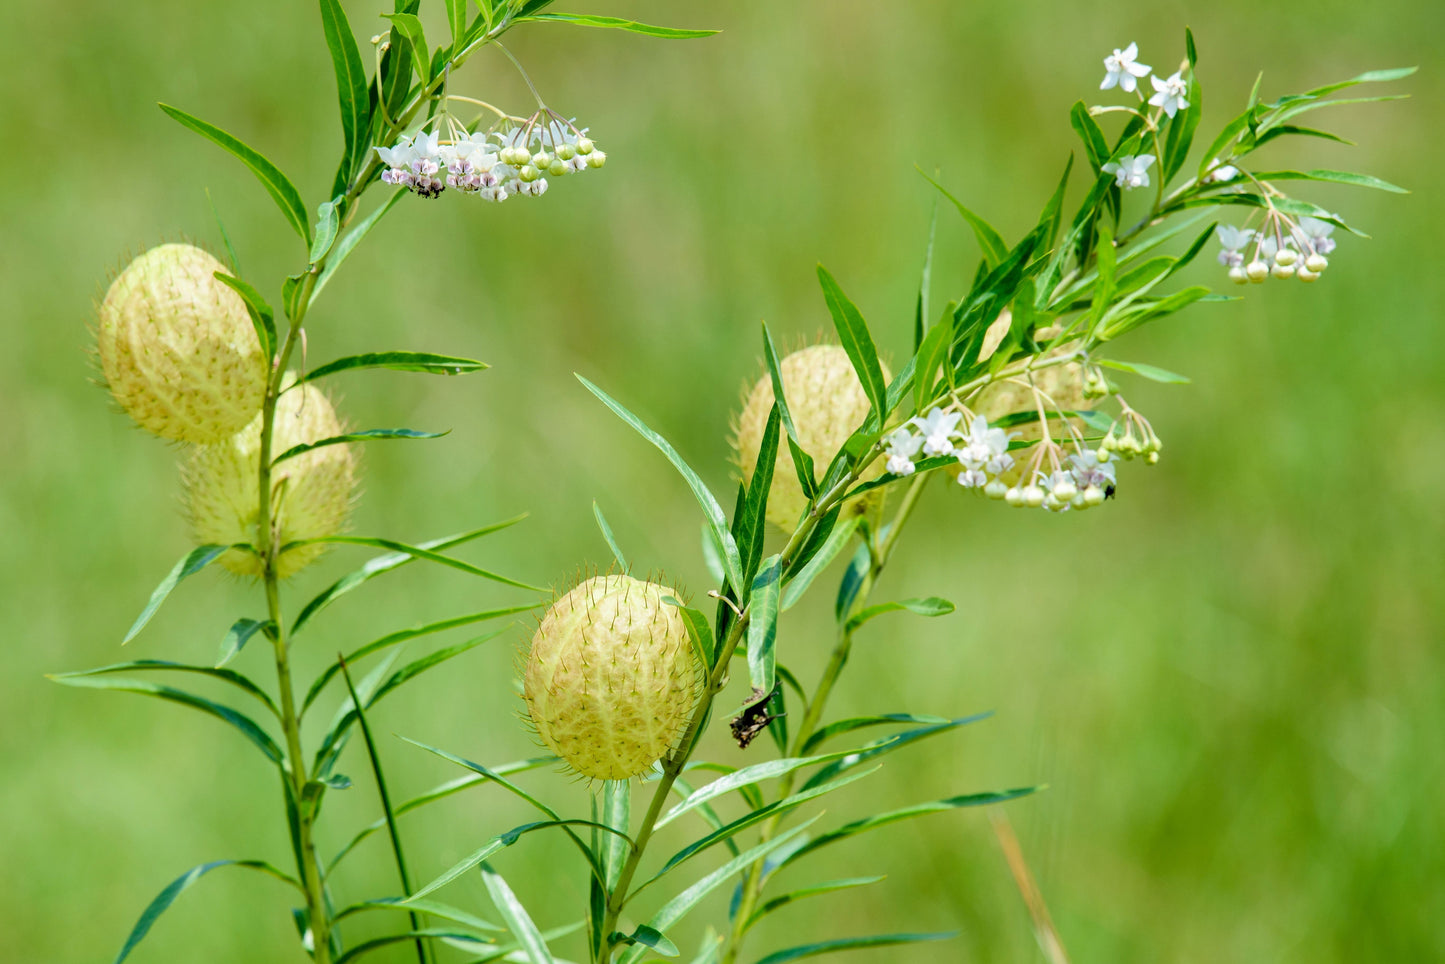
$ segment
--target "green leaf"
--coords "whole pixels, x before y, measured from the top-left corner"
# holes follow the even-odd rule
[[[471,359],[434,353],[401,351],[388,351],[367,353],[344,357],[319,367],[305,374],[296,384],[317,379],[343,371],[378,368],[398,371],[450,375],[454,375],[485,370],[490,365]]]
[[[517,17],[517,21],[549,22],[561,22],[584,26],[619,29],[652,37],[667,39],[689,39],[707,37],[720,32],[714,29],[690,29],[655,26],[615,17],[556,13]]]
[[[276,345],[276,334],[274,311],[254,287],[240,279],[221,272],[215,272],[214,277],[234,290],[240,295],[251,319],[262,349],[268,359],[274,357]]]
[[[776,463],[780,430],[780,411],[775,399],[765,425],[754,470],[745,487],[734,515],[731,529],[738,547],[743,566],[743,583],[750,583],[757,574],[762,555],[766,532],[766,507]]]
[[[245,675],[232,670],[160,660],[143,659],[114,664],[88,670],[48,675],[52,680],[70,685],[92,685],[76,683],[70,681],[128,671],[162,671],[187,672],[227,682],[259,701],[279,721],[280,713],[270,696]]]
[[[676,957],[681,954],[675,944],[663,934],[650,926],[644,924],[637,927],[631,935],[613,934],[613,944],[621,943],[645,946],[666,957]]]
[[[1339,90],[1365,83],[1390,82],[1406,78],[1414,74],[1419,68],[1413,67],[1376,70],[1368,71],[1348,80],[1331,84],[1308,91],[1305,96],[1310,97],[1320,97]]]
[[[234,658],[257,631],[263,631],[269,635],[275,631],[275,624],[269,621],[261,621],[245,618],[236,621],[228,631],[222,643],[216,667],[219,668]]]
[[[849,718],[829,724],[816,732],[808,739],[803,748],[804,753],[810,752],[830,738],[860,729],[881,725],[916,724],[934,725],[951,723],[949,719],[936,716],[899,713],[864,717]]]
[[[1071,124],[1083,143],[1092,168],[1097,175],[1104,163],[1108,162],[1110,154],[1104,134],[1097,122],[1089,112],[1087,105],[1081,99],[1072,106],[1070,118]]]
[[[1367,187],[1394,193],[1409,194],[1408,190],[1372,176],[1342,171],[1323,169],[1305,171],[1287,170],[1255,172],[1254,176],[1261,181],[1269,181],[1299,179]]]
[[[412,546],[392,540],[369,537],[343,536],[328,536],[294,541],[282,547],[282,552],[308,545],[333,544],[360,545],[386,549],[431,562],[514,587],[544,593],[546,588],[527,584],[419,546]]]
[[[395,429],[374,429],[348,433],[294,446],[274,458],[272,464],[274,466],[282,462],[314,450],[333,445],[374,440],[397,439],[423,440],[444,437],[449,431],[437,433],[427,432],[403,428]]]
[[[617,542],[613,532],[595,499],[593,503],[594,516],[603,536],[614,556],[615,560],[623,573],[629,570],[625,557]]]
[[[785,866],[819,849],[856,835],[914,817],[966,807],[989,805],[1014,799],[1034,793],[1040,787],[1029,787],[997,792],[992,792],[963,795],[902,808],[854,821],[838,829],[815,837],[780,861],[780,866]]]
[[[743,586],[741,562],[737,546],[729,529],[721,508],[712,494],[696,473],[681,457],[667,440],[650,428],[632,413],[583,376],[576,376],[582,384],[639,434],[662,452],[689,485],[702,509],[714,535],[720,544],[728,578],[736,588]]]
[[[453,42],[453,55],[459,50],[457,42],[466,36],[466,0],[446,0],[446,6],[450,31]]]
[[[338,580],[317,596],[310,600],[298,615],[292,627],[291,634],[295,635],[318,613],[336,599],[375,577],[394,570],[415,561],[418,557],[410,552],[393,552],[372,558],[361,567]],[[422,543],[418,548],[430,551],[450,549],[509,527],[525,519],[528,515],[524,513],[515,517],[468,532]]]
[[[481,866],[481,873],[491,899],[523,946],[530,964],[556,964],[533,920],[502,877],[484,862]]]
[[[429,75],[429,63],[427,59],[428,44],[425,37],[423,23],[414,13],[404,13],[382,14],[383,17],[391,21],[394,27],[402,33],[408,41],[413,63],[413,68],[419,77],[425,80]],[[403,189],[398,195],[406,193]]]
[[[309,258],[313,264],[321,260],[329,250],[337,235],[339,224],[339,218],[337,208],[339,197],[319,205],[315,237],[312,243]]]
[[[403,901],[403,905],[408,905],[452,882],[479,865],[485,866],[485,861],[498,852],[516,843],[521,837],[536,830],[560,828],[570,831],[571,826],[578,825],[610,830],[606,825],[595,821],[580,819],[550,819],[520,825],[490,839],[486,844],[458,862]]]
[[[672,596],[663,597],[663,602],[676,605],[683,618],[702,666],[711,669],[714,661],[714,637],[703,613],[696,609],[688,607]]]
[[[751,684],[757,692],[771,693],[776,685],[775,650],[781,570],[778,556],[774,555],[766,563],[753,581],[747,604],[750,618],[748,629],[748,660]]]
[[[241,271],[236,253],[217,207],[208,187],[205,191],[208,203],[211,209],[227,255],[227,263],[234,274],[239,275]]]
[[[856,307],[838,285],[832,275],[820,264],[816,270],[827,304],[841,342],[880,421],[887,416],[887,388],[873,341],[864,320]]]
[[[720,548],[715,538],[715,533],[705,520],[701,525],[701,546],[704,562],[714,583],[720,587],[725,587],[728,582]]]
[[[765,321],[762,325],[764,356],[769,371],[774,393],[774,402],[778,408],[780,420],[788,439],[789,448],[803,493],[810,501],[816,497],[817,491],[813,460],[801,447],[785,394],[778,355]]]
[[[308,304],[313,304],[334,273],[351,252],[374,226],[408,192],[402,188],[396,192],[384,203],[348,232],[332,249],[331,254],[313,286]]]
[[[1353,146],[1355,142],[1323,130],[1294,125],[1281,124],[1272,126],[1266,131],[1260,133],[1255,142],[1256,149],[1263,146],[1271,140],[1286,136],[1302,136],[1319,138],[1347,145]]]
[[[935,617],[949,614],[955,611],[954,604],[939,597],[926,597],[909,599],[872,605],[862,610],[847,621],[844,632],[852,632],[873,618],[886,613],[904,610],[924,617]]]
[[[760,960],[757,964],[780,964],[808,957],[848,950],[946,940],[957,936],[957,931],[934,933],[903,933],[851,938],[834,939],[796,947],[772,953]]]
[[[867,744],[841,756],[836,761],[821,768],[802,785],[805,790],[830,780],[848,769],[891,752],[916,741],[947,732],[962,726],[988,718],[992,712],[984,712],[910,730]]]
[[[835,620],[842,623],[851,609],[865,577],[871,567],[872,557],[868,544],[864,541],[855,551],[841,580],[835,602]]]
[[[230,549],[234,548],[252,551],[249,546],[240,545],[232,546],[209,544],[198,547],[190,552],[178,562],[153,592],[146,606],[131,627],[122,641],[122,646],[135,638],[148,622],[181,580],[202,570]]]
[[[1001,235],[985,220],[973,212],[938,182],[926,174],[922,175],[953,204],[975,235],[985,261],[991,267],[996,266],[1005,258],[1008,248]]]
[[[503,927],[458,908],[437,901],[417,900],[396,897],[362,901],[348,906],[337,912],[332,918],[333,923],[370,910],[391,910],[409,913],[422,913],[461,924],[481,932],[504,932]]]
[[[309,245],[310,239],[307,209],[295,187],[278,168],[263,156],[230,134],[177,108],[164,104],[159,104],[162,110],[185,127],[210,140],[237,158],[252,171],[281,209],[284,216],[304,242]]]
[[[861,517],[853,516],[834,527],[824,544],[792,578],[782,596],[781,608],[785,611],[793,606],[801,599],[817,576],[826,569],[846,546],[861,522]]]
[[[1170,120],[1166,137],[1162,162],[1163,180],[1165,184],[1172,180],[1185,163],[1202,114],[1202,93],[1195,73],[1191,66],[1187,89],[1188,106]]]
[[[914,376],[915,410],[921,414],[928,402],[932,400],[935,378],[948,359],[953,340],[953,318],[951,312],[944,314],[927,333],[919,347],[916,356]]]
[[[424,928],[386,935],[368,940],[353,946],[333,959],[334,964],[346,964],[372,952],[398,943],[431,939],[448,941],[467,949],[474,954],[492,948],[493,941],[466,932],[437,928]]]
[[[1107,367],[1136,374],[1154,381],[1169,384],[1189,384],[1191,379],[1148,364],[1126,362],[1110,359],[1095,359],[1097,364]]]
[[[395,815],[399,817],[438,800],[443,799],[469,788],[493,782],[489,776],[479,775],[469,775],[447,781],[418,796],[404,802],[395,808]],[[498,766],[488,772],[504,776],[558,763],[560,759],[550,754]],[[386,823],[384,818],[375,821],[357,833],[327,864],[328,875],[343,858],[368,837],[385,828]]]
[[[763,917],[799,900],[811,897],[879,882],[886,878],[882,875],[867,877],[859,877],[828,881],[786,893],[770,900],[758,907],[743,924],[742,931],[746,932]]]
[[[179,877],[166,887],[144,911],[115,960],[114,964],[121,964],[144,938],[161,914],[167,910],[180,894],[190,887],[198,879],[213,870],[227,866],[235,866],[257,870],[290,884],[301,892],[301,885],[293,878],[266,862],[257,860],[218,860],[195,867]]]
[[[604,805],[602,810],[603,824],[619,832],[607,836],[600,849],[607,894],[615,890],[624,864],[630,852],[629,842],[631,789],[628,781],[609,780],[604,782]]]
[[[730,860],[679,894],[658,910],[648,922],[648,926],[662,932],[686,915],[692,908],[712,891],[734,875],[755,861],[788,844],[807,830],[817,817],[753,847]],[[635,964],[646,951],[633,946],[623,953],[619,964]]]
[[[369,144],[369,111],[368,82],[357,45],[347,18],[338,0],[319,0],[322,23],[326,42],[332,58],[337,83],[339,108],[343,133],[345,169],[354,170]],[[313,262],[319,257],[313,248]]]
[[[305,288],[303,283],[308,273],[300,273],[287,276],[282,282],[282,297],[283,311],[288,319],[295,320],[301,316],[301,298]]]
[[[917,354],[924,338],[924,327],[927,318],[931,316],[929,303],[930,297],[931,277],[937,221],[937,203],[935,199],[931,212],[929,238],[922,270],[915,314],[914,350]]]
[[[276,743],[254,720],[234,709],[185,691],[143,680],[121,678],[77,676],[56,676],[51,678],[65,685],[71,686],[114,690],[152,696],[192,707],[232,725],[263,752],[274,763],[280,764],[283,758],[282,752]]]
[[[777,759],[748,766],[723,776],[688,795],[685,799],[668,810],[654,825],[654,829],[660,829],[695,808],[725,794],[762,781],[776,778],[800,768],[837,758],[840,754]]]

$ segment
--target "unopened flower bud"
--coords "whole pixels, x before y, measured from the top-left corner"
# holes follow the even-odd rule
[[[812,458],[818,470],[827,466],[869,413],[871,405],[844,348],[833,345],[818,345],[789,354],[779,362],[784,391],[801,448]],[[762,439],[774,400],[772,378],[766,374],[753,385],[736,420],[733,442],[737,465],[744,478],[751,479],[757,465]],[[766,511],[767,520],[790,533],[808,505],[786,440],[778,448]],[[883,459],[878,459],[861,474],[862,482],[876,478],[883,472]],[[861,512],[873,503],[866,498],[847,504],[845,511]],[[891,377],[884,366],[884,379]]]
[[[1110,436],[1103,440],[1105,444],[1098,449],[1096,453],[1097,460],[1100,464],[1109,462],[1112,457],[1112,453],[1108,444],[1114,437]]]
[[[1284,280],[1290,279],[1294,276],[1295,270],[1292,265],[1276,264],[1270,273],[1276,278]]]
[[[530,162],[539,170],[545,170],[549,169],[554,159],[554,155],[544,150],[533,155]]]
[[[1320,275],[1319,273],[1311,270],[1307,267],[1302,266],[1296,270],[1296,278],[1302,282],[1308,283],[1313,282],[1319,279]]]
[[[524,693],[529,715],[542,741],[578,773],[594,779],[624,780],[642,773],[671,750],[686,729],[702,690],[705,670],[693,647],[681,611],[663,598],[677,595],[669,587],[620,575],[606,575],[587,580],[557,600],[547,612],[533,638],[524,671]]]
[[[569,160],[579,153],[576,147],[568,143],[564,142],[556,148],[556,156],[562,160]]]
[[[1083,502],[1085,506],[1092,507],[1100,505],[1105,501],[1105,493],[1103,489],[1097,485],[1091,485],[1086,487],[1082,493]]]
[[[984,488],[984,492],[987,497],[994,500],[998,500],[1006,498],[1008,492],[1012,490],[1001,480],[996,478],[986,484]]]
[[[1023,501],[1025,505],[1032,508],[1036,508],[1044,505],[1047,497],[1043,489],[1039,485],[1031,484],[1024,488],[1023,493]]]
[[[540,171],[534,166],[530,164],[526,164],[521,167],[519,171],[519,177],[523,182],[528,183],[538,180],[542,176]]]
[[[267,361],[243,301],[235,291],[215,278],[215,272],[230,273],[226,267],[205,251],[187,244],[164,244],[136,257],[112,283],[98,311],[98,351],[106,383],[118,403],[140,426],[166,439],[195,442],[217,442],[239,432],[261,409],[269,372]]]
[[[1236,266],[1229,269],[1228,275],[1231,281],[1239,285],[1247,284],[1250,279],[1248,274],[1245,268],[1241,266]]]
[[[1305,266],[1308,270],[1317,274],[1322,273],[1328,265],[1328,260],[1324,255],[1316,253],[1311,255],[1306,259]]]
[[[593,152],[595,145],[591,139],[584,137],[579,139],[576,145],[576,150],[578,154],[587,155]]]
[[[1269,268],[1263,261],[1256,259],[1249,264],[1246,269],[1246,273],[1248,280],[1254,283],[1261,283],[1265,281],[1269,274]]]
[[[1275,258],[1276,264],[1287,267],[1293,265],[1297,259],[1297,253],[1292,248],[1286,247],[1280,247],[1276,253]]]
[[[1149,451],[1145,457],[1146,464],[1150,465],[1154,465],[1158,463],[1160,457],[1158,451]]]
[[[200,544],[258,544],[259,489],[258,479],[262,418],[258,413],[250,425],[226,441],[195,446],[182,468],[184,499],[195,540]],[[274,536],[278,545],[339,534],[345,529],[352,503],[356,479],[356,459],[353,445],[342,443],[314,449],[276,464],[272,471]],[[286,389],[276,403],[272,444],[272,459],[295,446],[345,434],[345,428],[324,392],[310,383]],[[321,555],[323,545],[305,545],[278,555],[277,574],[287,579]],[[261,560],[253,554],[231,550],[220,557],[221,564],[241,575],[261,575]]]
[[[1025,498],[1023,490],[1019,486],[1014,486],[1008,488],[1005,494],[1005,499],[1008,505],[1015,507],[1024,506]]]
[[[599,169],[605,165],[607,157],[606,153],[600,150],[595,150],[587,155],[587,163],[590,168]]]
[[[569,173],[569,169],[566,163],[559,158],[555,158],[547,169],[549,174],[554,177],[561,177]]]
[[[1072,500],[1077,493],[1077,489],[1075,485],[1067,480],[1062,480],[1052,487],[1052,493],[1053,497],[1060,502],[1066,503]]]

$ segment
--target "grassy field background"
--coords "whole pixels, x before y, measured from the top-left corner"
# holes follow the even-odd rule
[[[878,622],[861,641],[835,711],[997,715],[891,761],[824,821],[961,792],[1048,783],[1008,809],[1070,954],[1077,962],[1416,961],[1445,959],[1445,771],[1440,750],[1445,724],[1445,401],[1440,173],[1445,8],[1432,0],[1120,5],[1047,3],[590,1],[573,9],[724,29],[712,40],[673,43],[547,24],[517,30],[512,44],[554,106],[588,124],[611,158],[605,172],[559,182],[541,203],[404,202],[329,287],[308,325],[312,361],[384,346],[472,355],[495,367],[460,380],[385,373],[336,381],[354,424],[452,428],[444,441],[369,448],[356,532],[419,540],[531,511],[529,521],[475,546],[468,559],[550,585],[609,558],[590,516],[597,499],[637,568],[661,568],[698,595],[707,587],[692,497],[668,467],[572,379],[583,372],[666,433],[719,492],[729,485],[727,433],[740,386],[758,374],[758,319],[795,341],[828,325],[812,269],[823,261],[860,305],[891,358],[904,358],[932,197],[918,163],[1015,238],[1030,227],[1072,147],[1068,107],[1095,96],[1103,55],[1133,39],[1157,69],[1180,59],[1186,22],[1198,37],[1207,138],[1241,106],[1259,68],[1269,97],[1381,67],[1421,64],[1404,101],[1311,115],[1360,144],[1280,147],[1269,162],[1363,170],[1414,189],[1413,195],[1302,189],[1375,236],[1343,239],[1321,284],[1251,288],[1241,303],[1201,306],[1120,346],[1119,354],[1193,375],[1186,388],[1143,384],[1133,392],[1168,444],[1158,468],[1125,467],[1119,500],[1101,512],[1044,518],[932,490],[878,598],[942,594],[960,607],[946,620]],[[0,452],[0,608],[7,639],[0,683],[0,932],[6,960],[50,964],[109,961],[147,901],[189,865],[222,857],[288,858],[274,778],[233,734],[178,708],[123,695],[60,689],[42,674],[139,657],[209,660],[234,617],[259,614],[255,588],[210,572],[188,583],[125,654],[118,641],[156,581],[189,546],[175,494],[175,451],[133,429],[89,379],[91,304],[128,253],[181,237],[219,248],[205,188],[228,225],[246,273],[271,296],[299,259],[294,239],[245,169],[168,120],[153,103],[171,102],[238,133],[291,173],[312,205],[322,198],[339,142],[330,69],[314,4],[83,3],[11,6],[0,220]],[[1026,962],[1042,960],[984,813],[974,810],[903,824],[829,853],[814,874],[888,874],[883,884],[801,905],[762,930],[752,949],[877,930],[960,930],[956,941],[857,961]],[[496,764],[535,752],[510,686],[521,627],[387,701],[374,719],[398,794],[407,796],[455,774],[392,732]],[[202,882],[162,919],[134,961],[299,961],[283,888],[222,871]],[[520,599],[519,594],[413,566],[330,609],[298,651],[304,674],[388,629]],[[428,877],[527,815],[486,789],[458,797],[405,824],[418,876]],[[538,839],[497,862],[546,925],[565,923],[586,896],[581,870],[555,842]],[[784,618],[783,658],[814,679],[829,645],[822,593]],[[935,298],[960,294],[978,255],[962,224],[941,213]],[[353,792],[332,794],[323,851],[378,813],[364,763],[352,750]],[[501,56],[481,56],[456,85],[519,110],[526,92]],[[358,853],[340,900],[395,889],[380,838]],[[298,581],[298,601],[363,558],[340,551]],[[541,773],[526,781],[570,807],[586,807],[579,784]],[[364,3],[345,4],[362,41],[383,26]],[[447,896],[490,914],[480,882],[467,879]],[[1190,279],[1224,283],[1210,256]],[[264,676],[259,645],[239,663]],[[715,732],[716,756],[740,759]]]

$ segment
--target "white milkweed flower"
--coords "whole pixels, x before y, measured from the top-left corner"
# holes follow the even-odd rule
[[[924,417],[914,417],[909,424],[916,426],[924,435],[923,452],[927,455],[946,455],[954,452],[953,439],[957,432],[957,427],[962,415],[956,412],[949,413],[935,407]]]
[[[1211,163],[1203,179],[1203,183],[1225,183],[1233,180],[1240,175],[1239,169],[1232,165],[1223,164],[1216,158]]]
[[[887,460],[885,468],[888,473],[901,476],[911,475],[915,470],[914,458],[923,444],[923,438],[912,433],[905,427],[900,427],[890,434],[886,440],[886,447]]]
[[[1216,229],[1216,234],[1223,248],[1218,256],[1219,263],[1229,267],[1237,267],[1242,265],[1244,261],[1242,250],[1251,241],[1255,233],[1252,229],[1236,228],[1230,225],[1219,225]]]
[[[1138,48],[1136,43],[1131,43],[1123,50],[1115,48],[1112,55],[1105,58],[1106,76],[1100,86],[1101,91],[1117,86],[1125,92],[1133,92],[1137,89],[1138,79],[1150,74],[1152,67],[1137,63]]]
[[[989,478],[982,470],[973,468],[965,468],[959,475],[957,479],[958,483],[965,488],[978,489],[985,487],[989,483]]]
[[[986,416],[976,415],[972,422],[963,444],[956,453],[960,464],[969,470],[981,469],[991,475],[998,475],[1012,467],[1013,457],[1008,453],[1010,434],[999,428],[990,428]]]
[[[379,157],[388,167],[381,177],[384,182],[405,187],[423,197],[433,198],[439,196],[446,187],[436,175],[441,169],[442,156],[437,134],[421,131],[413,138],[402,134],[391,148],[376,148]]]
[[[1116,175],[1116,185],[1126,190],[1149,186],[1151,182],[1147,170],[1156,160],[1153,155],[1122,155],[1117,162],[1106,163],[1102,167],[1102,171]]]
[[[1069,457],[1072,465],[1072,475],[1079,488],[1086,488],[1090,486],[1109,487],[1116,485],[1116,466],[1112,461],[1100,462],[1097,451],[1090,449],[1086,449]]]
[[[1149,100],[1149,105],[1161,107],[1172,120],[1178,110],[1189,107],[1186,97],[1188,85],[1179,72],[1175,73],[1165,80],[1161,80],[1156,76],[1150,76],[1151,83],[1156,92]]]
[[[1314,217],[1304,216],[1299,219],[1298,227],[1308,240],[1315,253],[1322,255],[1328,255],[1336,248],[1336,242],[1330,236],[1334,229],[1334,225]]]

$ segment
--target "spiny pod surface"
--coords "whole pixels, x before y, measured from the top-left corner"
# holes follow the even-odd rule
[[[615,574],[589,578],[560,598],[548,610],[534,636],[524,671],[524,693],[530,717],[543,741],[573,769],[589,778],[619,780],[641,774],[671,750],[686,728],[702,689],[705,674],[678,607],[662,600],[676,593],[664,585]]]
[[[105,380],[118,403],[142,427],[165,439],[202,443],[218,442],[242,430],[262,407],[268,372],[266,358],[240,295],[213,276],[228,269],[208,253],[189,244],[164,244],[137,256],[112,283],[99,309],[98,351]]]
[[[259,413],[245,429],[223,442],[195,446],[181,469],[185,500],[195,540],[201,544],[257,543],[259,511],[258,475],[262,420]],[[274,513],[278,544],[338,534],[345,529],[356,482],[356,457],[351,443],[328,445],[285,460],[273,468]],[[272,458],[295,446],[345,434],[345,427],[324,391],[305,382],[284,391],[277,401],[272,447]],[[281,553],[277,561],[278,576],[285,579],[304,568],[324,551],[323,545],[309,545]],[[261,559],[250,553],[229,550],[219,559],[229,570],[244,575],[261,575]]]
[[[813,460],[816,472],[821,474],[869,413],[871,404],[843,347],[833,345],[818,345],[793,352],[782,359],[779,365],[785,396],[802,448]],[[775,396],[770,375],[765,375],[751,388],[737,421],[734,442],[738,466],[745,479],[750,479],[757,465],[762,439]],[[808,505],[785,436],[781,436],[765,515],[769,521],[788,532],[793,529]],[[879,460],[864,471],[861,481],[877,478],[883,467]],[[845,507],[845,511],[861,512],[869,503],[867,496]],[[884,366],[885,381],[891,377]]]

